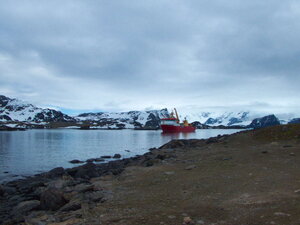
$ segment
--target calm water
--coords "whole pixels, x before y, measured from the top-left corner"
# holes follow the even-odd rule
[[[208,138],[220,134],[227,134],[236,132],[240,130],[223,130],[219,129],[203,130],[198,130],[194,133],[182,134],[164,135],[159,131],[115,130],[88,130],[58,129],[48,130],[43,130],[14,131],[10,132],[0,131],[0,182],[14,178],[14,179],[47,171],[53,168],[61,166],[66,167],[70,167],[75,166],[67,162],[74,159],[85,160],[91,158],[99,157],[103,155],[112,155],[119,152],[123,157],[129,157],[147,152],[150,147],[158,147],[166,143],[172,139]],[[125,150],[131,150],[127,153]]]

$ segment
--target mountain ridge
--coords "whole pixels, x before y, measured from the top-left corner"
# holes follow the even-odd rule
[[[54,109],[45,109],[37,107],[32,104],[16,99],[0,95],[0,122],[4,123],[23,122],[33,124],[66,123],[62,126],[77,126],[78,128],[83,126],[91,128],[112,129],[122,129],[126,128],[131,129],[160,129],[160,119],[168,117],[169,113],[168,109],[138,111],[118,112],[92,112],[82,113],[76,116],[70,116]],[[190,111],[184,110],[179,110],[181,122],[185,118],[199,129],[220,128],[256,128],[271,125],[290,123],[300,123],[300,118],[292,118],[288,120],[285,118],[279,118],[275,115],[272,114],[268,115],[254,113],[246,110],[245,111],[227,112],[206,112],[190,109]]]
[[[121,128],[132,128],[159,129],[160,123],[160,118],[165,118],[169,116],[168,109],[162,109],[160,110],[134,111],[124,112],[111,112],[113,113],[108,112],[86,113],[80,114],[74,118],[79,121],[96,122],[99,128],[103,127],[110,125],[108,127],[114,126]]]

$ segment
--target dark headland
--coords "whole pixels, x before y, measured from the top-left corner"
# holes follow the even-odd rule
[[[206,224],[226,224],[230,225],[255,224],[259,225],[266,224],[274,225],[295,224],[300,224],[300,124],[291,124],[246,131],[231,135],[220,136],[203,140],[174,140],[157,149],[153,149],[144,155],[97,165],[92,163],[69,169],[57,168],[45,173],[21,180],[8,182],[0,186],[0,224],[56,225],[87,224],[121,225]]]

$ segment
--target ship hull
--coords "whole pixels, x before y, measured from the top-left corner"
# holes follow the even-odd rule
[[[196,128],[192,126],[182,126],[166,125],[161,125],[161,126],[163,133],[171,133],[188,132],[194,132]]]

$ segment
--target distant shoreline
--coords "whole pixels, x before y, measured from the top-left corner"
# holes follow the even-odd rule
[[[110,128],[90,127],[70,126],[66,126],[62,127],[54,126],[56,127],[50,126],[50,127],[42,125],[30,125],[30,127],[13,127],[7,126],[4,124],[0,124],[0,132],[3,131],[22,131],[34,129],[65,129],[84,130],[142,130],[140,131],[147,130],[161,130],[161,128]],[[213,126],[205,128],[196,128],[197,130],[216,129],[248,129],[247,127],[235,126],[226,126],[220,125],[222,126]]]

